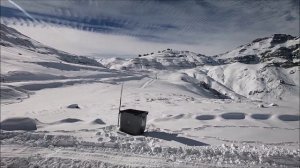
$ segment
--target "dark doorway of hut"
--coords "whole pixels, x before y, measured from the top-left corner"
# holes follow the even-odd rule
[[[119,130],[128,134],[135,135],[140,135],[144,133],[146,127],[146,123],[148,112],[146,111],[139,110],[133,109],[129,109],[121,110],[122,100],[123,89],[124,83],[122,83],[121,87],[120,100],[119,105],[118,122]]]

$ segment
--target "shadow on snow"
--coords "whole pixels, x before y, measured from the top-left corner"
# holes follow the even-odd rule
[[[188,146],[207,146],[210,144],[208,144],[194,140],[189,138],[183,137],[179,137],[178,134],[169,133],[163,132],[153,131],[149,131],[151,132],[146,132],[143,134],[147,137],[151,137],[160,139],[170,141],[175,141],[184,144]]]

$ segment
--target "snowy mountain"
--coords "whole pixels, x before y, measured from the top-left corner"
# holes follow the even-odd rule
[[[140,55],[136,58],[125,60],[120,59],[122,58],[115,58],[103,59],[97,60],[107,67],[113,69],[137,69],[141,70],[154,69],[158,69],[162,70],[167,69],[176,69],[193,68],[198,66],[209,65],[221,65],[228,64],[236,62],[247,64],[254,64],[265,63],[271,66],[272,65],[287,68],[296,66],[300,66],[300,58],[299,45],[300,41],[299,37],[294,37],[290,35],[280,34],[275,34],[271,37],[260,38],[254,40],[250,43],[243,45],[233,50],[229,51],[225,53],[214,56],[207,56],[187,51],[178,51],[170,49],[165,50],[151,53],[143,54]]]
[[[101,79],[117,76],[124,77],[130,77],[130,74],[120,73],[106,68],[101,64],[95,60],[84,56],[79,56],[70,54],[44,45],[22,34],[14,29],[1,24],[1,43],[0,41],[1,49],[1,99],[5,101],[12,99],[20,99],[28,97],[28,91],[33,91],[46,88],[50,88],[87,82],[96,82]]]
[[[192,68],[203,65],[214,65],[217,63],[211,57],[200,54],[197,54],[193,52],[185,51],[180,51],[169,49],[161,51],[159,51],[154,53],[139,55],[139,57],[130,59],[129,60],[113,59],[102,59],[98,61],[104,65],[112,69],[121,69],[125,70],[136,69],[141,70],[156,69],[160,70],[171,69],[181,69]]]
[[[299,91],[299,62],[300,58],[299,51],[299,37],[295,37],[288,35],[276,34],[271,37],[257,39],[250,43],[239,47],[231,51],[212,57],[187,51],[178,51],[169,49],[148,54],[142,54],[135,58],[128,59],[114,58],[97,60],[108,68],[115,69],[142,71],[154,71],[154,73],[159,74],[163,71],[169,71],[169,75],[162,75],[166,77],[171,75],[182,76],[177,80],[182,80],[187,84],[193,85],[193,90],[195,91],[203,89],[207,89],[213,92],[217,95],[234,99],[247,98],[258,100],[286,99],[291,95],[298,97]]]
[[[267,63],[271,65],[283,67],[288,68],[286,67],[300,66],[300,54],[299,50],[300,46],[299,41],[300,43],[299,35],[298,37],[294,37],[290,35],[282,34],[275,34],[270,37],[261,38],[253,40],[252,42],[241,46],[231,51],[215,56],[219,63],[228,63],[239,62],[247,64]]]
[[[249,62],[239,58],[242,54],[225,54],[212,57],[187,51],[178,51],[171,49],[143,55],[131,59],[113,58],[95,60],[82,56],[73,55],[44,45],[8,27],[1,25],[1,119],[0,127],[1,139],[1,166],[6,167],[145,167],[176,167],[180,168],[203,167],[300,167],[299,136],[299,65],[286,66],[290,58],[280,53],[278,57],[275,53],[282,47],[298,46],[291,54],[299,51],[297,40],[289,36],[286,42],[274,43],[272,60],[282,59],[288,60],[278,66],[262,59],[266,48],[247,48],[247,52],[256,52],[257,62]],[[137,136],[133,136],[120,131],[117,124],[121,83],[124,87],[121,109],[136,109],[148,111],[145,134]],[[292,57],[293,62],[297,62],[299,54]],[[260,42],[254,42],[256,46]]]
[[[139,55],[139,57],[126,60],[122,60],[121,58],[101,59],[97,62],[103,63],[107,67],[113,69],[145,69],[143,70],[152,69],[179,69],[190,68],[202,65],[210,65],[225,64],[237,62],[248,64],[266,63],[277,66],[288,67],[299,66],[299,37],[295,37],[283,34],[275,34],[270,37],[260,38],[248,43],[228,52],[214,56],[207,56],[187,51],[178,51],[170,49]],[[2,36],[1,46],[8,46],[12,44],[17,44],[33,49],[38,52],[46,54],[49,53],[55,53],[61,60],[72,63],[86,64],[99,66],[99,64],[92,59],[89,59],[85,57],[76,56],[44,46],[38,42],[33,40],[28,40],[28,38],[11,28],[9,28],[2,24],[1,36]]]
[[[24,35],[12,28],[8,27],[3,24],[1,24],[1,31],[0,29],[1,40],[0,45],[6,47],[16,47],[27,50],[46,55],[56,55],[53,57],[57,57],[59,60],[71,63],[78,64],[94,66],[102,66],[101,64],[92,59],[82,56],[78,56],[74,55],[48,47]]]

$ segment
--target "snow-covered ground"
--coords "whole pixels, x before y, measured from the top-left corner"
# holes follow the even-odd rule
[[[142,136],[132,136],[119,132],[117,128],[118,100],[120,85],[105,83],[79,84],[72,86],[40,90],[21,102],[7,105],[2,105],[1,114],[2,119],[21,117],[32,118],[37,125],[37,131],[2,131],[2,144],[1,151],[3,159],[3,163],[37,165],[50,165],[57,166],[61,164],[82,166],[95,165],[101,165],[112,166],[116,165],[161,167],[218,166],[233,165],[238,167],[251,166],[299,166],[299,119],[297,107],[283,105],[259,108],[257,102],[237,102],[233,100],[213,99],[208,99],[183,89],[176,85],[160,80],[149,78],[125,82],[123,108],[133,108],[149,111],[146,133]],[[70,109],[66,106],[77,103],[80,109]]]
[[[299,132],[299,66],[284,68],[267,66],[263,63],[253,64],[233,63],[219,65],[210,57],[184,51],[165,51],[167,56],[161,53],[130,60],[113,59],[100,61],[106,68],[100,64],[98,65],[87,58],[60,52],[36,43],[31,48],[19,42],[10,42],[1,47],[1,167],[191,167],[300,167]],[[122,109],[131,108],[148,111],[147,126],[144,134],[140,136],[132,136],[119,131],[117,125],[119,99],[122,82],[124,84]],[[30,39],[16,34],[19,39]],[[66,54],[68,59],[62,59]]]

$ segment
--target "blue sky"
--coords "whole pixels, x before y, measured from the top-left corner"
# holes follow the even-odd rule
[[[101,34],[134,38],[139,42],[143,42],[150,45],[145,48],[145,52],[159,48],[160,47],[151,47],[160,44],[162,48],[170,46],[181,46],[180,49],[190,50],[208,55],[218,54],[232,49],[240,45],[251,41],[256,38],[269,36],[275,33],[281,33],[290,34],[295,36],[299,36],[299,0],[267,0],[263,1],[231,0],[153,0],[67,0],[5,0],[1,2],[1,21],[11,24],[18,24],[18,20],[37,23],[48,23]],[[128,55],[137,53],[131,50],[127,52],[123,51]],[[107,50],[102,53],[120,54]],[[143,49],[139,49],[138,52],[143,52]]]

